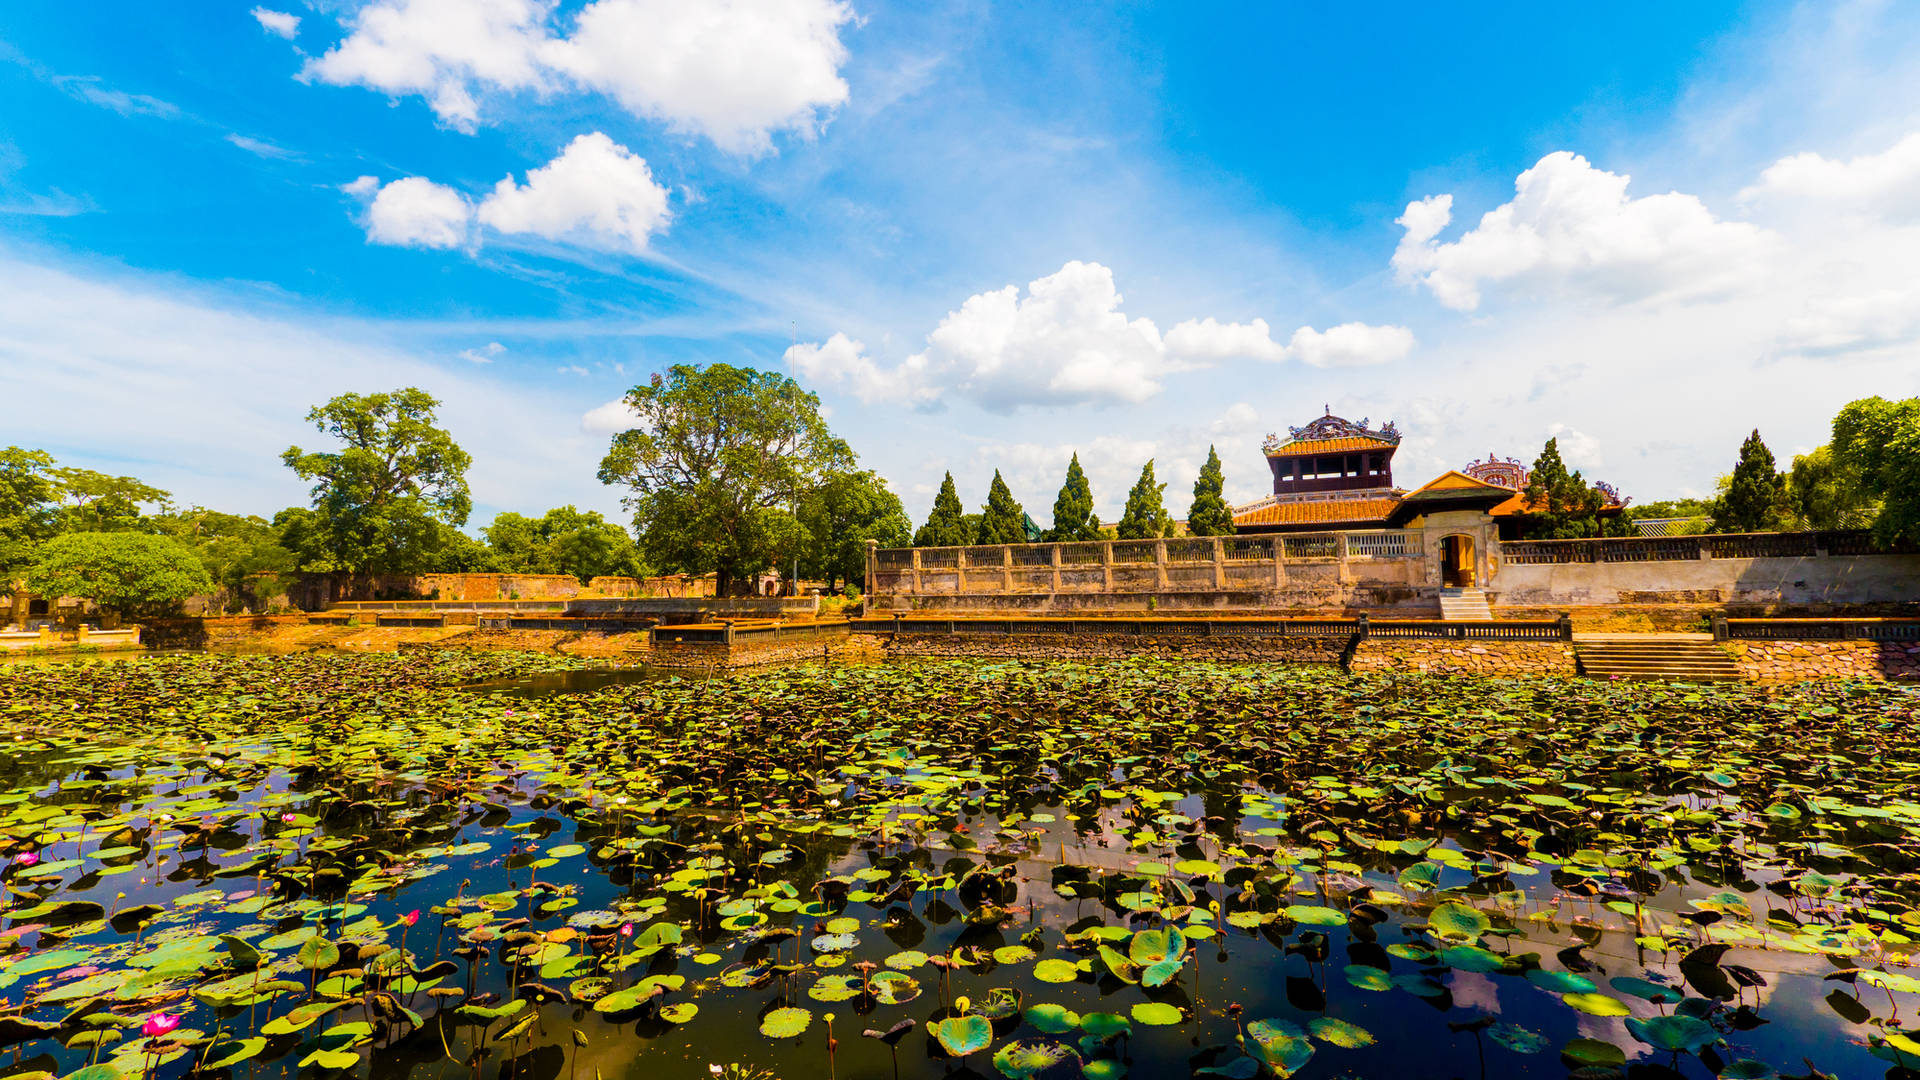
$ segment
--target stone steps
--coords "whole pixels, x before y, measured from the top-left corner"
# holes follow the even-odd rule
[[[1576,643],[1575,648],[1579,673],[1589,678],[1649,681],[1703,682],[1741,681],[1744,677],[1739,667],[1723,648],[1710,641],[1657,639],[1640,642],[1596,641]]]
[[[1493,617],[1484,592],[1478,589],[1452,588],[1442,588],[1440,595],[1441,616],[1444,621],[1491,621]]]

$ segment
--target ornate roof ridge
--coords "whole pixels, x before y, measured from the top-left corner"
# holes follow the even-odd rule
[[[1275,433],[1270,433],[1263,443],[1263,450],[1270,453],[1290,443],[1349,438],[1361,438],[1373,440],[1385,445],[1398,446],[1402,436],[1393,421],[1388,421],[1379,429],[1370,428],[1370,418],[1363,417],[1357,424],[1344,418],[1333,415],[1329,409],[1325,415],[1299,427],[1288,426],[1289,436],[1283,440]]]

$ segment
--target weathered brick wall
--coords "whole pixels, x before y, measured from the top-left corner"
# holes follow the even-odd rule
[[[1435,674],[1502,675],[1575,675],[1575,657],[1571,643],[1523,641],[1369,638],[1359,644],[1351,660],[1351,672],[1411,672]]]
[[[282,615],[191,617],[156,619],[144,622],[143,644],[156,649],[235,647],[250,645],[284,627],[305,626],[309,620],[305,614]]]
[[[1796,681],[1825,678],[1920,680],[1920,642],[1830,641],[1734,641],[1726,644],[1745,677],[1762,682]]]
[[[1344,636],[1322,637],[1183,637],[1150,637],[1085,634],[1052,636],[969,634],[903,634],[883,640],[885,655],[900,657],[979,657],[1031,660],[1096,660],[1144,657],[1229,662],[1338,663],[1349,639]]]

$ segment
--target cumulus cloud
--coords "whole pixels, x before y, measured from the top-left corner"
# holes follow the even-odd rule
[[[1742,202],[1797,209],[1837,210],[1908,222],[1920,217],[1920,133],[1909,134],[1884,151],[1840,161],[1809,151],[1784,158],[1765,169],[1757,183],[1739,193]]]
[[[490,342],[484,346],[462,350],[458,353],[459,357],[475,364],[487,364],[507,350],[500,342]]]
[[[264,30],[285,39],[291,40],[296,37],[301,18],[292,14],[263,7],[254,7],[250,13],[258,22]]]
[[[662,0],[594,0],[578,12],[568,33],[556,26],[556,4],[548,0],[376,0],[350,19],[347,37],[303,68],[303,77],[338,85],[360,85],[396,96],[421,95],[443,123],[462,131],[475,131],[481,119],[480,97],[488,93],[551,92],[568,87],[607,95],[630,112],[686,133],[697,134],[734,153],[756,153],[769,149],[772,132],[786,130],[809,136],[826,113],[847,101],[849,88],[838,72],[847,55],[838,33],[854,14],[841,0],[716,0],[698,5]]]
[[[454,189],[421,177],[408,177],[380,186],[366,210],[365,223],[368,242],[381,244],[441,249],[460,247],[468,240],[472,209],[464,196]],[[364,177],[346,187],[355,194],[366,192]]]
[[[478,221],[504,234],[533,234],[552,240],[568,238],[644,252],[649,235],[664,229],[669,217],[666,189],[654,180],[646,161],[599,132],[577,136],[551,163],[528,171],[524,185],[516,184],[511,176],[502,179],[479,206]]]
[[[1025,291],[1014,285],[972,296],[944,318],[926,339],[927,347],[893,366],[883,366],[868,355],[863,344],[838,332],[824,343],[796,345],[786,353],[796,371],[818,381],[845,386],[864,402],[895,400],[928,406],[954,396],[1002,413],[1022,406],[1139,403],[1160,393],[1165,376],[1230,359],[1284,360],[1293,355],[1315,366],[1382,362],[1404,356],[1414,341],[1406,328],[1345,324],[1322,333],[1302,326],[1286,347],[1273,342],[1269,325],[1258,317],[1247,324],[1221,323],[1212,317],[1179,323],[1163,337],[1151,319],[1126,315],[1110,269],[1098,263],[1070,261],[1055,273],[1029,283]]]
[[[1546,438],[1557,439],[1557,447],[1563,462],[1573,469],[1590,470],[1603,467],[1604,460],[1599,439],[1559,421],[1547,427]]]
[[[640,418],[621,398],[604,403],[586,412],[581,417],[581,430],[590,434],[611,436],[631,429],[637,425]]]
[[[1676,192],[1633,198],[1626,192],[1631,177],[1595,168],[1584,157],[1565,151],[1549,154],[1516,178],[1514,199],[1484,214],[1476,227],[1451,242],[1436,242],[1451,219],[1451,196],[1434,196],[1409,205],[1397,222],[1406,231],[1391,260],[1401,282],[1423,284],[1443,305],[1465,311],[1477,309],[1487,286],[1510,286],[1523,293],[1566,293],[1613,302],[1714,293],[1752,279],[1757,267],[1775,248],[1775,237],[1751,223],[1719,220],[1696,196]]]
[[[1878,289],[1855,295],[1814,297],[1808,300],[1801,312],[1785,320],[1780,342],[1785,349],[1810,354],[1829,354],[1876,348],[1910,340],[1920,333],[1920,280],[1899,287]]]

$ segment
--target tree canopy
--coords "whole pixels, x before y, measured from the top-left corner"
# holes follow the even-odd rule
[[[977,531],[968,521],[950,471],[945,474],[927,519],[913,537],[913,547],[963,546],[972,543]]]
[[[1015,499],[1000,472],[996,469],[991,483],[987,500],[983,507],[979,527],[973,542],[985,545],[1018,544],[1025,543],[1028,539],[1024,525],[1026,518],[1025,512]]]
[[[782,374],[716,363],[705,367],[678,365],[627,392],[624,402],[635,418],[633,428],[615,435],[597,474],[603,483],[628,487],[625,505],[634,513],[634,527],[646,563],[663,570],[717,574],[723,591],[734,579],[760,571],[799,549],[804,533],[792,511],[828,472],[852,468],[855,457],[844,442],[832,434],[820,412],[819,399]]]
[[[153,506],[157,512],[170,509],[170,493],[129,476],[116,476],[87,469],[62,467],[52,471],[55,488],[61,505],[58,512],[61,532],[102,532],[135,530],[144,527],[147,511],[142,507]]]
[[[47,597],[80,596],[93,600],[101,608],[124,618],[168,614],[189,596],[210,591],[214,586],[198,557],[186,546],[168,537],[132,532],[86,532],[64,534],[40,544],[27,578],[29,589]]]
[[[1054,502],[1052,527],[1044,533],[1044,539],[1051,542],[1069,542],[1099,540],[1102,536],[1088,480],[1075,452],[1070,459],[1062,486]]]
[[[1746,533],[1774,530],[1784,527],[1788,507],[1786,478],[1777,471],[1774,457],[1755,429],[1744,441],[1726,490],[1716,502],[1712,514],[1714,532]]]
[[[571,505],[550,509],[539,519],[512,512],[499,513],[483,531],[492,568],[499,572],[574,576],[583,584],[599,576],[644,577],[648,573],[635,542],[624,528],[593,511],[581,512]]]
[[[1163,504],[1163,493],[1166,485],[1155,481],[1154,462],[1150,459],[1143,468],[1141,475],[1131,489],[1122,515],[1116,527],[1116,538],[1124,540],[1162,537],[1171,531],[1171,519]]]
[[[224,606],[227,611],[261,610],[270,600],[286,592],[297,557],[280,543],[279,531],[267,520],[194,507],[181,511],[170,511],[145,519],[144,526],[183,544],[197,556],[215,587],[225,592]]]
[[[912,539],[911,523],[898,496],[889,490],[884,480],[871,470],[830,472],[800,503],[799,522],[808,533],[799,566],[804,575],[826,581],[830,589],[843,580],[855,584],[864,582],[867,540],[873,540],[881,547],[905,547]]]
[[[32,560],[34,546],[56,532],[58,521],[54,503],[56,489],[51,474],[55,466],[54,459],[47,452],[11,446],[0,452],[0,585],[8,584],[26,569]]]
[[[1876,539],[1883,544],[1920,542],[1920,397],[1894,401],[1875,396],[1854,401],[1842,408],[1833,421],[1831,448],[1836,466],[1855,477],[1861,493],[1880,504],[1872,525]]]
[[[1585,481],[1579,471],[1568,472],[1558,450],[1557,438],[1549,438],[1532,466],[1528,484],[1524,491],[1529,510],[1524,528],[1529,539],[1560,539],[1594,537],[1604,532],[1598,513],[1605,505],[1604,496]]]
[[[1208,459],[1201,469],[1193,487],[1193,498],[1187,518],[1187,531],[1189,535],[1200,536],[1232,535],[1235,530],[1231,509],[1224,499],[1224,473],[1217,451],[1210,444]]]
[[[445,569],[447,548],[464,549],[452,536],[466,520],[472,505],[465,474],[471,460],[446,430],[436,426],[437,400],[422,390],[407,388],[389,393],[343,394],[310,411],[307,418],[318,430],[343,444],[338,451],[310,453],[290,446],[281,459],[303,479],[312,480],[312,513],[286,538],[306,569],[347,571],[361,584],[372,575]]]
[[[1786,495],[1797,527],[1813,530],[1856,528],[1871,521],[1875,506],[1874,500],[1861,490],[1859,476],[1852,471],[1840,468],[1829,446],[1820,446],[1806,454],[1796,455],[1786,478]]]

